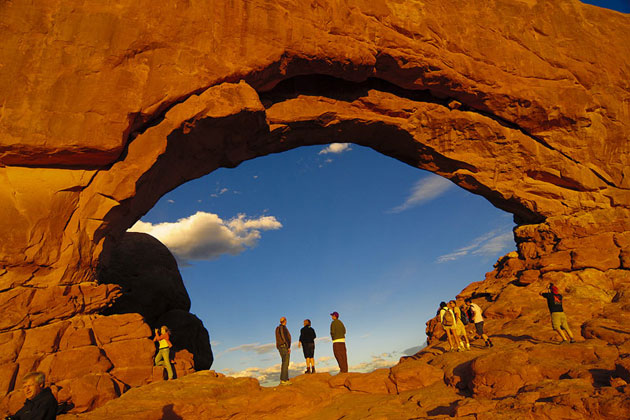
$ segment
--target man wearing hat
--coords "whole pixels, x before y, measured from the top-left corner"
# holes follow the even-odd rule
[[[567,319],[562,307],[562,296],[559,292],[557,287],[551,282],[549,285],[549,292],[545,293],[541,293],[541,296],[547,299],[548,307],[551,315],[552,327],[560,336],[562,340],[562,343],[572,342],[574,342],[574,337],[568,325]]]
[[[339,319],[339,315],[336,311],[330,314],[332,318],[330,329],[331,336],[333,344],[333,352],[340,369],[340,373],[348,373],[347,356],[345,338],[346,330],[344,324]]]

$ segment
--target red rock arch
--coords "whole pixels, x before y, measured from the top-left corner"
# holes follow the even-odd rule
[[[528,2],[497,1],[491,9],[481,0],[446,7],[436,0],[409,7],[393,1],[317,2],[206,2],[175,2],[161,10],[145,1],[122,1],[115,10],[107,6],[90,9],[84,3],[52,2],[40,8],[16,2],[3,4],[0,27],[7,46],[1,52],[0,95],[4,99],[0,121],[0,212],[5,216],[0,224],[0,307],[10,315],[0,321],[0,332],[7,347],[0,393],[11,392],[20,373],[33,367],[62,366],[68,351],[92,352],[97,371],[64,373],[56,379],[76,385],[96,374],[110,378],[107,395],[113,395],[134,381],[134,365],[123,357],[104,324],[142,323],[141,319],[97,317],[120,293],[115,286],[97,283],[97,268],[109,265],[111,253],[125,231],[167,191],[217,168],[237,166],[242,161],[304,145],[344,141],[365,145],[409,164],[439,174],[515,215],[518,254],[504,258],[483,285],[474,285],[467,293],[490,289],[496,296],[516,294],[508,285],[538,284],[552,278],[566,286],[586,271],[614,285],[599,287],[621,295],[630,262],[630,108],[629,66],[622,58],[630,55],[630,18],[569,0]],[[508,322],[519,314],[507,310],[498,299],[494,311]],[[42,355],[24,344],[52,337]],[[603,336],[596,322],[583,327],[586,335]],[[125,339],[149,351],[141,333]]]

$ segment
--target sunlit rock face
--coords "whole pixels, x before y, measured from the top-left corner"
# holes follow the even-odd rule
[[[162,307],[163,314],[115,310],[136,299],[104,275],[114,271],[126,230],[167,191],[221,167],[233,167],[245,160],[301,146],[342,141],[364,145],[414,166],[436,173],[515,215],[517,252],[502,258],[482,282],[473,283],[461,295],[475,297],[486,311],[488,329],[514,348],[515,363],[538,365],[540,358],[527,355],[527,345],[543,345],[553,337],[539,293],[550,280],[562,288],[574,332],[598,353],[549,351],[584,368],[569,372],[549,371],[543,363],[539,374],[524,375],[519,389],[509,379],[523,376],[517,371],[499,372],[491,360],[440,359],[439,351],[418,356],[445,370],[442,386],[484,399],[474,404],[459,394],[425,415],[492,413],[528,412],[534,406],[548,418],[558,418],[551,405],[578,406],[558,390],[579,389],[584,413],[563,415],[614,416],[613,403],[629,387],[620,385],[630,349],[628,330],[630,250],[630,34],[630,17],[568,0],[443,2],[438,0],[415,1],[180,1],[161,4],[140,0],[98,4],[67,0],[39,4],[18,0],[0,4],[0,307],[0,391],[3,411],[20,404],[19,377],[30,369],[43,370],[57,385],[59,398],[72,398],[78,411],[95,408],[128,389],[161,378],[150,366],[154,348],[149,339],[153,320],[192,325],[185,307]],[[200,343],[181,363],[185,372],[211,361]],[[354,379],[344,389],[363,391],[374,379]],[[392,371],[376,389],[398,392]],[[438,339],[439,327],[431,327],[431,342]],[[203,326],[196,325],[197,337],[204,342]]]

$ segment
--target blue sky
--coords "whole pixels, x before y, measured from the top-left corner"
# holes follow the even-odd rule
[[[337,310],[348,331],[347,342],[350,371],[365,371],[391,366],[404,354],[413,352],[425,342],[425,322],[433,316],[439,302],[453,297],[471,282],[482,280],[498,258],[515,249],[512,217],[484,200],[435,175],[417,169],[363,147],[349,144],[302,148],[249,161],[233,169],[221,169],[182,186],[164,196],[133,229],[151,233],[168,246],[179,261],[181,274],[192,300],[192,311],[203,321],[210,334],[215,358],[213,369],[234,376],[254,376],[267,386],[278,383],[279,357],[274,344],[274,330],[281,316],[287,316],[289,329],[296,342],[304,319],[310,318],[318,336],[315,357],[318,371],[338,372],[329,338],[330,312]],[[301,350],[294,348],[291,359],[291,377],[304,371],[304,361]],[[630,13],[629,1],[587,1],[589,3]]]
[[[134,229],[150,232],[171,248],[180,263],[180,269],[192,301],[191,311],[202,319],[211,336],[215,358],[214,369],[231,375],[249,374],[263,380],[277,381],[278,355],[273,343],[274,331],[280,317],[287,316],[289,329],[296,341],[304,318],[310,318],[319,337],[328,338],[331,311],[338,311],[348,330],[349,364],[357,371],[392,365],[408,350],[425,343],[425,322],[434,315],[439,302],[453,297],[472,281],[482,280],[497,258],[514,249],[512,216],[493,207],[490,203],[429,172],[422,171],[355,144],[306,147],[245,162],[235,169],[221,169],[182,186],[163,197]],[[336,372],[330,341],[317,342],[316,357],[320,370]],[[301,351],[294,352],[291,362],[304,363]]]
[[[630,13],[630,0],[580,0],[584,3],[594,5],[601,7],[616,10],[625,13]]]

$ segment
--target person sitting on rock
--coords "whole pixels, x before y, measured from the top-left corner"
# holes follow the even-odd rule
[[[57,401],[48,387],[44,387],[45,381],[45,375],[41,372],[32,372],[27,374],[23,378],[23,391],[26,397],[26,400],[23,406],[15,415],[6,417],[8,420],[55,420],[58,407]]]
[[[451,300],[447,306],[452,310],[455,315],[456,321],[455,326],[456,326],[455,330],[460,339],[459,349],[466,350],[470,350],[470,343],[467,336],[464,323],[463,325],[461,310],[457,305],[455,300]]]
[[[447,335],[448,342],[450,347],[450,351],[454,351],[460,348],[460,340],[455,330],[456,326],[456,322],[455,315],[445,302],[441,302],[439,312],[440,322],[444,329]]]
[[[477,334],[484,340],[487,347],[491,347],[493,346],[492,342],[489,338],[484,331],[484,321],[481,308],[477,304],[472,302],[471,298],[465,298],[465,308],[469,313],[469,317],[472,323],[474,324]]]
[[[574,338],[568,324],[566,316],[563,310],[562,302],[563,298],[561,294],[559,294],[558,288],[552,283],[550,282],[548,292],[541,292],[541,296],[547,299],[547,304],[551,315],[552,327],[560,336],[563,344],[569,342],[567,335],[571,343],[574,343]]]
[[[153,340],[154,341],[159,343],[157,356],[156,354],[155,359],[155,366],[165,366],[169,380],[173,379],[173,370],[170,361],[170,349],[172,345],[170,341],[170,331],[166,326],[162,326],[160,331],[157,329],[155,329],[155,336]]]

